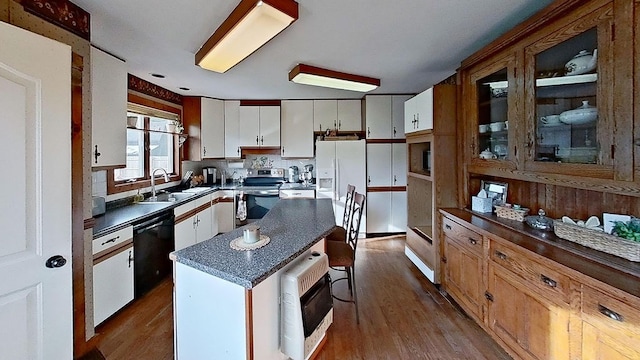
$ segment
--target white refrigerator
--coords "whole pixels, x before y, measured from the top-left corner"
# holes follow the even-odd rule
[[[347,141],[316,141],[316,194],[317,198],[331,198],[333,201],[334,212],[337,225],[342,225],[342,221],[347,185],[350,184],[356,186],[356,192],[361,193],[366,195],[366,144],[365,140],[351,140]],[[359,230],[360,236],[366,235],[366,203],[363,211],[363,215]]]

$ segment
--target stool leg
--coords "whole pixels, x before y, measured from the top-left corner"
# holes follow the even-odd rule
[[[359,315],[358,306],[357,293],[357,289],[355,279],[355,267],[353,266],[349,268],[351,275],[351,276],[353,283],[353,287],[352,294],[354,302],[356,313],[356,319],[358,325],[359,323]]]

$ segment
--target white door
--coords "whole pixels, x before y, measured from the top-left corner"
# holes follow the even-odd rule
[[[367,144],[367,187],[392,186],[391,170],[392,162],[392,144],[386,143],[384,144]]]
[[[320,131],[324,132],[328,129],[337,129],[337,100],[313,100],[314,106],[313,112],[314,126],[314,131]]]
[[[239,129],[239,101],[224,101],[224,125],[225,147],[224,158],[240,158],[241,154],[240,148]]]
[[[393,95],[391,107],[392,111],[392,138],[405,138],[404,130],[405,128],[404,124],[405,118],[404,112],[405,110],[405,103],[410,97],[410,95]]]
[[[366,139],[388,139],[392,138],[391,128],[392,104],[392,96],[388,95],[369,95],[365,97],[366,110],[365,108],[366,130]]]
[[[392,159],[391,186],[406,186],[407,180],[406,181],[407,171],[407,145],[404,143],[393,143],[392,146]]]
[[[367,224],[366,233],[384,233],[389,232],[389,227],[391,220],[391,210],[392,192],[369,192],[367,195]]]
[[[313,110],[313,100],[290,100],[281,102],[281,157],[314,158]]]
[[[224,140],[225,134],[223,130],[225,125],[225,110],[224,101],[216,99],[206,98],[201,98],[201,144],[202,158],[223,158],[225,155],[225,142]]]
[[[361,100],[337,100],[337,107],[338,131],[362,131],[362,105]]]
[[[244,146],[259,147],[259,106],[240,106],[239,111],[239,138],[240,146]]]
[[[260,141],[259,146],[269,146],[274,147],[280,146],[280,106],[260,106],[259,111],[259,117],[260,121],[259,125],[260,137]]]
[[[336,223],[340,225],[344,208],[344,203],[346,199],[346,190],[348,184],[354,185],[358,193],[366,194],[366,147],[365,140],[359,140],[357,141],[336,141],[336,188],[337,200],[335,205]],[[360,231],[362,233],[366,232],[365,215],[363,215],[363,220],[361,224]]]
[[[0,176],[0,188],[5,189],[0,206],[0,226],[3,236],[0,246],[0,338],[1,358],[6,359],[72,359],[72,331],[71,177],[71,50],[68,46],[4,23],[0,21],[0,108],[3,130],[0,134],[0,150],[3,167],[11,170],[11,175]],[[67,260],[65,266],[49,268],[44,264],[56,254]]]
[[[417,103],[417,130],[422,130],[433,129],[433,87],[426,90],[418,95],[419,99]]]

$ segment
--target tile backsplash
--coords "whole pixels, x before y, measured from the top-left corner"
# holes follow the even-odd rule
[[[107,174],[106,170],[92,172],[92,196],[107,197],[107,181],[106,174]]]

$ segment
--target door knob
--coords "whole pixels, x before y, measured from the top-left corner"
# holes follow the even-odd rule
[[[45,266],[49,268],[57,268],[62,267],[66,264],[66,260],[63,256],[59,255],[55,255],[46,260]]]

